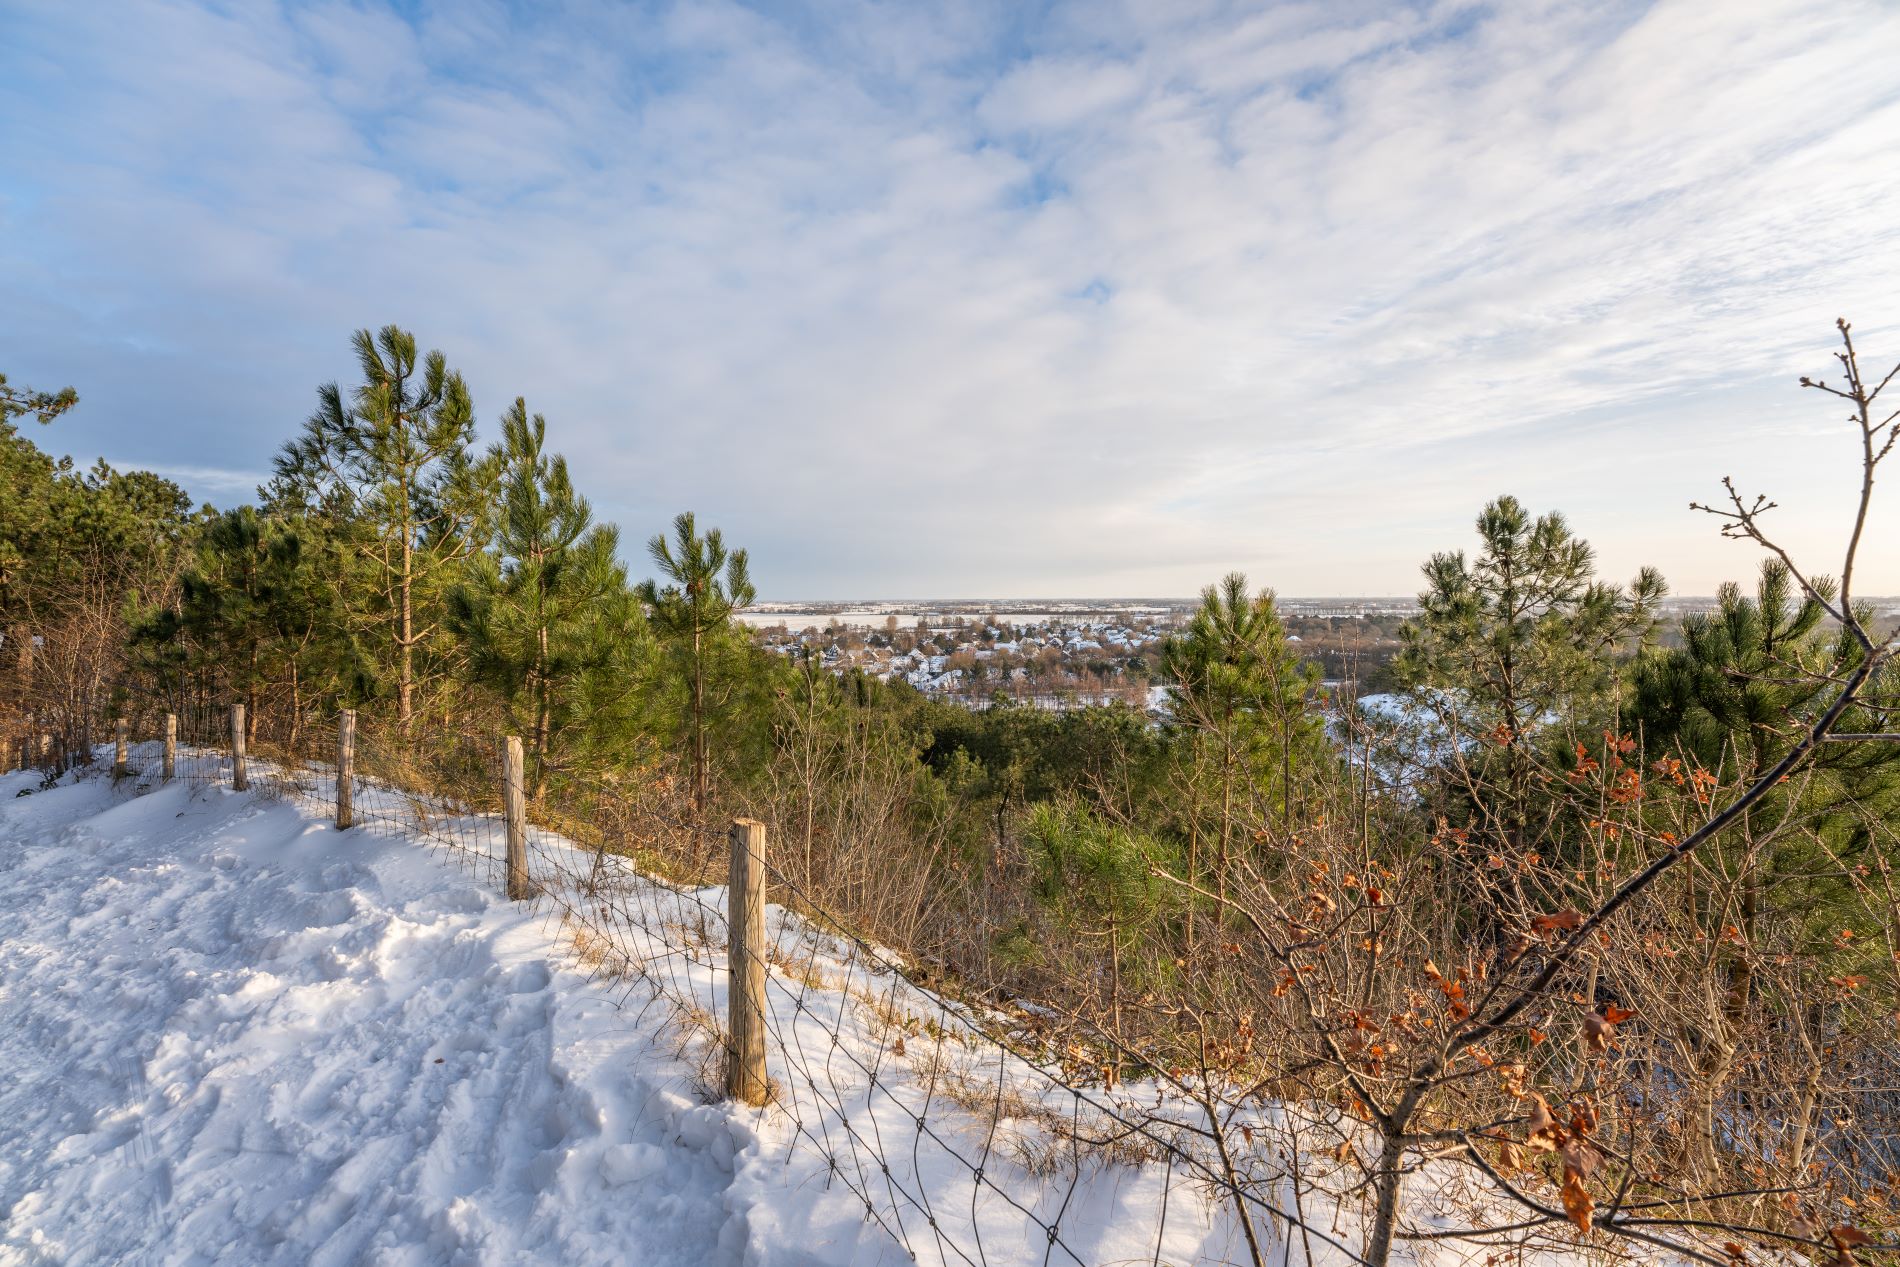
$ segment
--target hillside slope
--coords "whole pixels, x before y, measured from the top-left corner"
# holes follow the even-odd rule
[[[836,941],[775,907],[771,1008],[780,1103],[765,1112],[707,1101],[714,1046],[704,1020],[724,1013],[723,976],[704,913],[723,907],[722,889],[679,895],[625,872],[614,879],[623,908],[649,911],[614,952],[627,958],[605,981],[561,923],[558,903],[503,902],[486,856],[452,858],[381,829],[335,832],[316,805],[202,786],[114,784],[95,769],[47,789],[28,771],[0,776],[0,1069],[0,1263],[742,1263],[757,1267],[923,1262],[1240,1262],[1247,1254],[1230,1218],[1181,1173],[1156,1161],[1075,1154],[1063,1128],[1084,1106],[1058,1087],[1019,1080],[1020,1063],[927,1019],[942,1002],[833,951]],[[665,967],[698,1023],[647,988],[632,959]],[[536,849],[571,850],[549,836]]]
[[[957,1008],[889,971],[878,949],[850,943],[769,906],[768,1062],[779,1097],[764,1111],[713,1101],[717,1018],[724,1015],[723,889],[675,890],[537,830],[532,843],[545,900],[510,904],[498,895],[492,830],[466,832],[476,846],[433,850],[403,836],[399,816],[340,834],[323,817],[323,795],[236,795],[214,785],[68,776],[52,788],[22,771],[0,776],[0,1228],[0,1264],[730,1264],[756,1267],[1253,1262],[1243,1227],[1190,1142],[1198,1110],[1145,1085],[1081,1089],[1000,1049]],[[1264,1105],[1231,1129],[1253,1140],[1251,1218],[1269,1267],[1333,1267],[1354,1262],[1357,1215],[1321,1181],[1349,1190],[1356,1174],[1328,1158],[1294,1159],[1308,1184],[1296,1195],[1276,1150],[1285,1106]],[[1461,1227],[1473,1212],[1456,1171],[1433,1166],[1407,1197],[1411,1226]],[[1473,1250],[1449,1241],[1409,1241],[1398,1256],[1420,1267],[1466,1264]],[[1515,1252],[1526,1267],[1576,1262],[1572,1246],[1549,1242]]]

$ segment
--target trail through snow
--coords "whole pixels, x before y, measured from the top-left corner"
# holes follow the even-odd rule
[[[781,1094],[763,1111],[705,1101],[706,1029],[680,1028],[636,973],[605,989],[576,972],[552,903],[508,903],[494,890],[492,849],[450,859],[385,827],[335,832],[319,808],[176,782],[139,795],[97,767],[44,788],[37,773],[0,774],[0,1267],[98,1263],[384,1265],[622,1264],[754,1267],[1236,1263],[1252,1259],[1231,1199],[1100,1112],[1115,1103],[1159,1123],[1188,1108],[1139,1083],[1091,1093],[1063,1084],[950,1021],[949,1005],[780,907],[767,906],[769,1067]],[[725,1011],[723,966],[699,919],[723,910],[723,889],[671,890],[618,859],[600,883],[625,919],[615,951],[630,965],[658,965],[701,1020]],[[1353,1218],[1307,1194],[1305,1229],[1291,1238],[1260,1206],[1254,1216],[1271,1267],[1345,1267]],[[1448,1228],[1466,1222],[1451,1186],[1415,1180],[1414,1221]],[[1468,1250],[1414,1241],[1405,1256],[1420,1267],[1455,1267]],[[537,829],[534,847],[584,875],[593,859]],[[1285,1185],[1262,1148],[1267,1198]],[[1570,1255],[1531,1253],[1531,1267],[1559,1267]],[[1301,1208],[1283,1191],[1274,1214]]]
[[[339,833],[285,805],[174,785],[135,800],[98,777],[19,797],[39,776],[12,773],[0,785],[0,1264],[729,1263],[744,1255],[745,1211],[728,1207],[735,1152],[749,1143],[747,1126],[690,1096],[691,1077],[655,1023],[643,1024],[561,967],[539,916],[499,900],[456,867],[364,833]]]

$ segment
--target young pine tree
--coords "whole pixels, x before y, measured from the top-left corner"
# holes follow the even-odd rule
[[[1825,603],[1836,595],[1831,581],[1817,580],[1817,595],[1801,595],[1785,563],[1765,560],[1753,597],[1731,583],[1719,589],[1717,612],[1691,615],[1682,623],[1683,645],[1642,662],[1635,676],[1631,713],[1652,760],[1681,761],[1711,772],[1722,785],[1748,784],[1783,758],[1797,738],[1787,719],[1812,716],[1824,706],[1835,683],[1856,667],[1863,655],[1853,641],[1824,627]],[[1720,912],[1721,920],[1733,919],[1750,946],[1759,920],[1770,907],[1800,914],[1823,947],[1847,919],[1832,908],[1848,906],[1849,888],[1841,869],[1861,864],[1879,847],[1869,825],[1900,817],[1900,744],[1846,743],[1821,746],[1803,779],[1775,787],[1711,854],[1721,856],[1727,872],[1740,876],[1740,912]],[[1881,730],[1883,705],[1892,702],[1894,683],[1877,678],[1865,696],[1871,708],[1853,708],[1842,717],[1840,730],[1850,733]]]
[[[585,738],[610,740],[617,725],[627,725],[646,631],[622,566],[616,561],[617,529],[594,524],[587,500],[575,493],[564,457],[545,454],[545,419],[528,413],[520,397],[502,419],[503,439],[490,453],[500,470],[501,492],[492,527],[493,548],[472,559],[467,580],[448,591],[448,624],[464,640],[470,677],[500,698],[512,727],[527,735],[530,795],[541,798],[550,773]]]
[[[745,550],[727,551],[719,528],[699,536],[693,514],[685,511],[675,519],[673,541],[660,533],[649,541],[649,553],[666,585],[654,578],[640,582],[637,593],[650,610],[654,627],[683,668],[688,690],[684,727],[691,754],[694,810],[705,808],[710,780],[708,732],[735,686],[719,668],[729,657],[736,638],[731,617],[755,599]]]
[[[1106,955],[1108,1028],[1119,1039],[1122,1033],[1122,1004],[1129,991],[1126,958],[1146,928],[1170,915],[1177,903],[1175,893],[1155,877],[1156,868],[1175,864],[1164,844],[1146,833],[1108,821],[1074,798],[1036,803],[1027,820],[1024,843],[1035,874],[1034,893],[1055,934],[1040,954],[1071,978],[1086,981]]]
[[[280,532],[248,506],[223,512],[204,526],[191,564],[182,575],[175,619],[167,622],[194,644],[207,664],[219,672],[246,704],[246,714],[253,736],[259,714],[259,689],[277,676],[280,658],[275,637],[285,584],[298,565],[301,548],[296,536]]]
[[[432,605],[453,564],[481,547],[475,530],[492,495],[493,467],[470,460],[474,412],[461,374],[449,370],[442,352],[432,351],[419,364],[414,336],[390,324],[377,333],[360,329],[353,338],[363,378],[347,405],[336,383],[319,388],[319,403],[300,438],[286,445],[277,462],[276,499],[320,506],[339,517],[367,523],[361,550],[374,578],[376,610],[362,613],[373,628],[386,629],[400,722],[407,726],[415,714],[419,653],[437,632]]]
[[[1198,803],[1201,776],[1211,757],[1219,805],[1214,884],[1224,898],[1235,833],[1237,803],[1243,796],[1260,795],[1265,812],[1284,814],[1293,804],[1297,777],[1324,746],[1319,721],[1307,708],[1307,696],[1318,685],[1318,670],[1302,662],[1289,643],[1271,590],[1249,595],[1245,575],[1235,572],[1203,591],[1201,604],[1182,632],[1169,637],[1163,645],[1163,669],[1173,681],[1168,702],[1174,725],[1185,732],[1194,769],[1190,775]],[[1190,869],[1199,868],[1200,813],[1190,810]]]
[[[1628,590],[1594,578],[1594,552],[1555,511],[1534,519],[1517,499],[1505,495],[1486,506],[1476,521],[1482,547],[1473,559],[1461,551],[1434,554],[1423,568],[1429,586],[1419,597],[1421,613],[1402,629],[1403,648],[1393,667],[1402,685],[1420,694],[1460,740],[1480,740],[1489,759],[1478,781],[1487,792],[1477,813],[1498,843],[1520,850],[1527,845],[1536,762],[1531,746],[1533,732],[1549,717],[1587,718],[1608,701],[1616,684],[1619,659],[1649,634],[1667,586],[1655,568],[1643,568]]]

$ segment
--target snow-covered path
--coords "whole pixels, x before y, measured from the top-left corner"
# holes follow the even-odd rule
[[[729,1201],[735,1149],[748,1143],[748,1129],[717,1107],[700,1105],[657,1020],[641,1022],[562,969],[541,916],[503,902],[453,865],[365,832],[341,834],[286,805],[174,785],[136,799],[97,777],[20,797],[38,776],[0,775],[0,1263],[724,1263],[743,1257],[746,1215]]]
[[[603,883],[617,917],[606,960],[583,922],[575,944],[560,936],[562,900],[509,904],[496,893],[492,831],[451,852],[406,840],[407,815],[337,833],[319,795],[288,802],[201,785],[114,786],[103,763],[45,789],[36,773],[0,774],[0,1267],[33,1264],[709,1264],[736,1267],[896,1267],[910,1262],[1015,1265],[1242,1262],[1240,1224],[1183,1159],[1131,1149],[1102,1104],[987,1042],[942,1001],[823,929],[769,905],[768,1067],[781,1092],[765,1110],[706,1101],[726,983],[716,924],[724,890],[674,891],[615,861]],[[589,874],[594,860],[537,829],[543,888]],[[1124,1084],[1113,1094],[1137,1118],[1158,1105],[1153,1087]],[[609,972],[604,986],[575,971],[576,955]]]

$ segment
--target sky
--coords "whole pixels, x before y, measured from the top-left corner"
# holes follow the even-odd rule
[[[1777,500],[1774,527],[1812,571],[1835,572],[1858,481],[1858,439],[1840,406],[1796,382],[1829,373],[1840,315],[1883,373],[1900,351],[1900,8],[1884,0],[1433,3],[729,3],[0,1],[0,368],[18,385],[78,387],[81,407],[35,439],[53,449],[159,471],[220,506],[247,501],[328,380],[352,381],[351,331],[398,323],[465,373],[488,441],[512,399],[523,395],[642,575],[641,543],[686,508],[748,550],[762,597],[1183,596],[1235,568],[1287,595],[1415,593],[1429,552],[1471,546],[1476,512],[1500,492],[1567,515],[1615,579],[1654,563],[1684,595],[1753,575],[1758,556],[1687,507],[1730,477]],[[1900,489],[1890,487],[1862,563],[1862,592],[1900,593]]]

